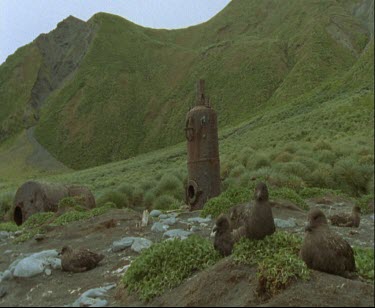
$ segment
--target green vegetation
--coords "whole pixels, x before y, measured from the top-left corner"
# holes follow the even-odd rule
[[[364,278],[370,280],[374,281],[374,249],[372,248],[362,248],[356,247],[354,248],[355,256],[356,266],[358,274]]]
[[[190,276],[197,271],[202,270],[212,265],[218,261],[220,257],[213,247],[211,241],[196,236],[192,236],[185,240],[176,239],[171,241],[165,241],[154,245],[150,248],[146,250],[133,262],[123,278],[123,282],[128,291],[137,293],[142,300],[147,301],[156,296],[160,295],[168,289],[171,289],[179,285],[182,281]]]
[[[357,204],[358,205],[360,206],[362,214],[367,214],[374,210],[373,206],[374,204],[374,195],[372,194],[368,194],[370,195],[364,195],[360,198],[358,199]],[[372,208],[371,209],[370,204],[372,204]]]
[[[5,223],[0,223],[0,231],[12,232],[16,232],[16,231],[20,230],[20,226],[19,228],[14,222],[3,222]]]
[[[259,284],[257,290],[260,295],[273,295],[281,289],[285,288],[292,281],[296,279],[308,279],[310,273],[304,262],[300,259],[298,255],[302,241],[300,237],[284,232],[277,232],[272,235],[268,236],[264,239],[259,241],[256,240],[242,239],[235,245],[233,257],[236,262],[253,266],[258,264],[258,270],[257,275]]]
[[[308,206],[305,201],[301,198],[299,194],[293,190],[288,188],[279,188],[270,192],[270,199],[274,199],[272,200],[279,199],[288,200],[303,209],[306,210],[308,209]]]
[[[4,193],[0,193],[0,222],[4,217],[10,210],[12,206],[13,202],[14,196],[12,193],[8,192],[2,192]]]
[[[36,213],[29,217],[26,222],[22,225],[23,228],[30,229],[36,228],[41,226],[47,223],[54,217],[54,213],[50,212],[42,212],[40,213]]]

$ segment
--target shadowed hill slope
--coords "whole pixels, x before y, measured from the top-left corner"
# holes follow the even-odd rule
[[[349,97],[363,91],[373,92],[373,74],[368,69],[373,67],[373,39],[373,16],[369,12],[374,1],[274,1],[249,1],[240,0],[232,2],[221,12],[209,21],[200,25],[180,30],[157,30],[138,26],[120,17],[102,13],[94,15],[87,23],[65,21],[81,29],[75,37],[63,36],[70,48],[61,49],[56,59],[47,56],[49,49],[41,57],[40,39],[25,47],[31,50],[24,53],[30,57],[33,51],[37,60],[28,70],[30,86],[10,95],[17,103],[5,103],[6,109],[0,113],[0,124],[21,129],[20,114],[29,108],[32,90],[43,88],[43,103],[38,103],[37,113],[32,113],[36,121],[40,117],[36,130],[37,140],[66,165],[75,168],[84,168],[127,158],[182,141],[185,114],[194,101],[194,84],[199,77],[207,79],[207,91],[218,114],[220,127],[233,126],[289,104],[301,104],[300,114],[333,97],[345,95]],[[26,68],[21,49],[0,67],[0,78],[14,73],[16,66]],[[59,71],[61,77],[48,88],[37,68],[50,67],[65,60]],[[0,83],[0,103],[9,92]],[[54,33],[62,33],[61,24]],[[10,116],[16,125],[8,125]],[[20,82],[13,78],[18,87]]]

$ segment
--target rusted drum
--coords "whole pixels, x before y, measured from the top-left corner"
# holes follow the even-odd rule
[[[186,197],[191,210],[202,209],[207,200],[220,194],[220,167],[218,139],[217,113],[211,108],[208,98],[207,100],[204,93],[204,80],[199,80],[197,88],[197,101],[196,106],[189,111],[186,117],[186,122],[185,133],[187,141],[188,159],[188,183],[186,191]]]
[[[17,191],[14,200],[14,204],[13,219],[17,225],[21,225],[32,215],[39,212],[56,212],[58,209],[58,204],[60,200],[66,197],[80,196],[84,201],[84,206],[88,208],[95,208],[95,200],[93,195],[90,190],[82,186],[67,186],[69,185],[43,183],[32,181],[28,181],[21,186]]]

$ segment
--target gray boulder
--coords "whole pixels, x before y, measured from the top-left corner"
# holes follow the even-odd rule
[[[158,217],[163,213],[159,210],[153,210],[150,212],[150,216],[153,217]]]

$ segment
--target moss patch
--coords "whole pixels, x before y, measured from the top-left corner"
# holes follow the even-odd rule
[[[259,295],[267,295],[271,296],[287,286],[290,282],[296,279],[308,279],[310,271],[302,260],[298,256],[302,240],[300,237],[284,232],[277,232],[260,241],[255,240],[242,239],[235,245],[233,257],[236,262],[249,265],[258,265],[257,278],[258,276],[258,291]]]
[[[185,240],[178,240],[166,241],[154,245],[142,253],[132,264],[124,276],[123,281],[129,292],[134,292],[138,294],[141,299],[146,301],[151,299],[156,296],[161,295],[165,290],[173,288],[177,286],[185,279],[193,274],[194,272],[202,270],[214,264],[220,257],[213,247],[210,241],[196,236],[193,236]]]

